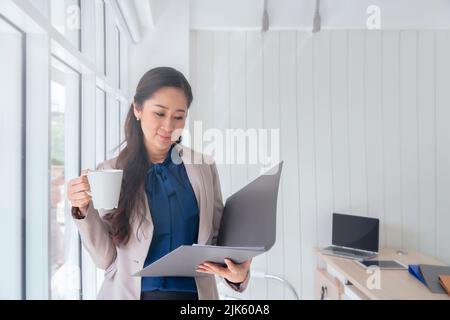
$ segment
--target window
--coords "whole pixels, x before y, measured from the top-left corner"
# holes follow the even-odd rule
[[[80,175],[81,166],[88,168],[117,155],[123,120],[120,114],[120,104],[131,99],[126,92],[128,78],[126,64],[130,38],[123,33],[128,31],[117,23],[123,19],[115,2],[103,0],[42,0],[24,1],[0,0],[4,5],[0,5],[0,143],[7,156],[0,157],[0,175],[7,183],[0,184],[2,220],[0,224],[0,251],[7,261],[0,265],[0,299],[93,299],[103,279],[104,270],[97,270],[88,253],[82,248],[77,229],[71,215],[69,202],[66,196],[67,181]]]
[[[95,122],[96,126],[95,131],[95,166],[102,162],[106,159],[106,92],[97,86],[96,91],[95,116]],[[97,289],[97,293],[101,286],[104,276],[104,271],[96,267],[96,277],[97,283],[95,284]]]
[[[121,41],[120,32],[117,26],[115,27],[116,39],[116,51],[117,61],[116,59],[117,84],[116,84],[118,89],[122,88],[121,87]]]
[[[51,0],[51,22],[54,28],[56,29],[72,43],[77,49],[81,49],[81,9],[80,0]]]
[[[102,75],[106,75],[106,62],[105,53],[106,43],[105,39],[106,21],[105,17],[106,13],[105,5],[104,0],[96,0],[96,59],[96,63],[97,69]]]
[[[116,102],[117,114],[117,132],[118,130],[117,139],[117,146],[120,144],[122,135],[121,124],[122,115],[121,112],[121,103],[118,99]],[[118,149],[119,153],[121,149]]]
[[[97,87],[96,90],[96,102],[95,106],[96,112],[95,111],[96,125],[96,139],[95,137],[96,145],[96,151],[95,161],[96,165],[105,160],[106,156],[106,129],[105,125],[106,119],[106,93],[101,89]]]
[[[122,143],[125,139],[125,133],[124,129],[126,117],[128,113],[130,106],[129,107],[126,103],[122,102],[121,104],[120,111],[120,122],[119,126],[120,132],[120,143]]]
[[[108,99],[106,111],[106,158],[110,159],[118,155],[118,148],[120,131],[119,130],[119,102],[115,98],[108,94]]]
[[[24,201],[25,197],[25,185],[24,181],[25,171],[25,153],[24,140],[25,114],[23,93],[25,88],[24,83],[24,35],[0,16],[0,42],[2,46],[0,53],[0,144],[7,155],[0,157],[0,176],[4,183],[0,183],[0,211],[2,215],[0,226],[0,252],[3,257],[7,257],[7,262],[0,264],[0,299],[19,299],[25,295],[24,288],[23,258],[25,242],[23,228],[25,213]]]
[[[51,84],[51,144],[50,148],[51,162],[50,167],[51,171],[50,222],[50,255],[51,299],[78,299],[81,293],[79,260],[80,250],[78,233],[70,215],[70,205],[66,197],[66,185],[68,180],[78,175],[80,159],[79,141],[80,97],[80,74],[76,72],[54,57],[52,61]]]
[[[127,74],[128,56],[128,43],[125,38],[125,37],[122,31],[119,35],[119,87],[121,91],[122,92],[126,92],[128,89],[127,79],[125,75]],[[128,105],[127,108],[128,110]]]

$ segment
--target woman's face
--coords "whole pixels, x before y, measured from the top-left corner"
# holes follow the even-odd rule
[[[182,89],[171,87],[163,87],[155,92],[150,99],[145,100],[140,111],[134,107],[134,115],[140,119],[141,127],[143,131],[146,147],[154,151],[167,152],[173,142],[179,138],[184,127],[187,115],[187,100]]]

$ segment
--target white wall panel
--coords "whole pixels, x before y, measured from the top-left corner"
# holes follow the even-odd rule
[[[331,240],[331,212],[337,212],[375,217],[381,220],[380,245],[409,250],[419,250],[450,264],[450,236],[447,230],[450,223],[450,204],[448,193],[450,186],[450,136],[448,132],[450,117],[450,94],[448,88],[450,69],[450,33],[446,31],[339,31],[322,31],[315,35],[298,31],[271,31],[267,33],[256,31],[191,31],[191,69],[196,102],[191,111],[191,121],[201,120],[208,125],[224,131],[229,128],[274,128],[280,130],[280,155],[285,162],[279,197],[276,245],[266,254],[254,259],[252,270],[278,275],[292,283],[302,298],[313,298],[315,258],[313,253],[314,247],[328,245]],[[257,166],[226,165],[219,168],[224,199],[260,173]],[[280,299],[292,297],[280,283],[254,278],[247,293],[236,297]]]

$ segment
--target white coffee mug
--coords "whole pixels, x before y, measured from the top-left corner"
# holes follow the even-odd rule
[[[92,196],[93,205],[95,209],[101,209],[110,210],[118,207],[119,198],[120,194],[123,174],[123,170],[109,169],[99,170],[89,171],[87,175],[91,190],[87,193]]]

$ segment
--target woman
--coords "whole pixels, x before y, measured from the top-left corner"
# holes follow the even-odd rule
[[[225,259],[226,268],[219,264],[204,262],[198,266],[199,277],[131,277],[135,273],[181,245],[216,243],[223,207],[219,178],[216,167],[211,159],[180,144],[181,132],[184,127],[189,107],[193,99],[191,88],[183,74],[173,68],[162,67],[149,70],[140,80],[125,123],[126,146],[117,157],[101,163],[96,169],[123,169],[124,173],[118,208],[114,210],[94,210],[89,192],[90,188],[84,170],[81,176],[69,181],[67,194],[72,206],[72,214],[84,245],[99,268],[105,269],[105,278],[98,296],[99,299],[143,299],[148,300],[171,299],[219,299],[214,274],[222,277],[227,285],[239,292],[245,290],[250,276],[249,272],[251,259],[239,265]]]

